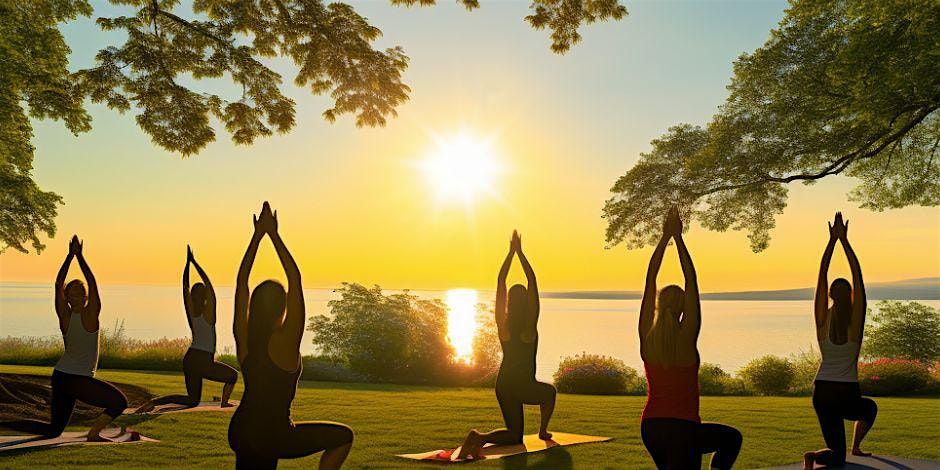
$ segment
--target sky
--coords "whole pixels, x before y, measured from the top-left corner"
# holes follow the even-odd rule
[[[58,233],[42,254],[0,253],[0,282],[51,282],[74,232],[84,239],[86,256],[101,284],[176,284],[184,262],[188,242],[216,285],[231,285],[252,230],[251,217],[267,199],[278,212],[281,235],[299,263],[306,287],[329,287],[348,281],[399,289],[492,288],[513,229],[518,229],[542,290],[640,290],[651,249],[629,250],[622,246],[606,248],[601,210],[612,185],[668,127],[681,123],[705,124],[724,100],[734,58],[761,46],[787,6],[780,1],[720,2],[625,1],[630,16],[620,21],[583,27],[583,41],[565,56],[550,53],[548,34],[525,24],[529,1],[481,2],[483,7],[470,13],[450,0],[429,8],[394,7],[383,1],[351,3],[384,33],[379,46],[401,45],[412,59],[404,80],[414,91],[385,128],[358,129],[349,115],[330,125],[321,115],[331,102],[290,84],[296,68],[285,60],[274,61],[271,66],[285,77],[284,91],[297,102],[297,124],[291,133],[263,139],[250,146],[235,146],[220,126],[217,140],[199,154],[185,158],[154,146],[133,120],[133,110],[125,115],[89,103],[95,129],[75,138],[59,122],[35,122],[34,177],[42,187],[65,197],[57,219]],[[869,282],[940,276],[940,210],[915,207],[876,213],[859,208],[845,197],[853,182],[844,178],[829,178],[811,187],[792,185],[788,209],[778,220],[769,249],[755,255],[742,232],[714,233],[693,225],[686,236],[703,292],[807,287],[814,284],[831,214],[841,209],[851,222],[850,236]],[[439,139],[459,134],[488,143],[501,170],[488,191],[470,203],[440,198],[419,167]],[[120,39],[120,34],[99,32],[90,18],[65,25],[73,69],[90,66],[97,50]],[[270,244],[263,243],[252,279],[283,278]],[[674,249],[669,249],[659,282],[681,280]],[[832,275],[847,275],[847,266],[838,250]],[[96,0],[99,16],[112,8]],[[523,275],[517,265],[510,276],[516,281]]]

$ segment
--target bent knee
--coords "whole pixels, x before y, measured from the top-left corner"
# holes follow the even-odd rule
[[[743,435],[738,429],[734,428],[729,428],[728,437],[729,440],[735,447],[740,448],[743,443]]]
[[[121,416],[128,406],[127,399],[122,393],[119,398],[115,398],[112,404],[106,408],[105,413],[113,419]]]
[[[336,435],[335,437],[336,447],[340,447],[346,445],[350,445],[353,443],[355,435],[353,430],[348,426],[336,422],[334,431]]]
[[[862,419],[869,423],[873,423],[878,413],[878,409],[877,405],[873,400],[869,399],[865,399],[865,413]]]

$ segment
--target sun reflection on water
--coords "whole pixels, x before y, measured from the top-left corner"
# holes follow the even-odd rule
[[[473,357],[473,343],[477,328],[476,311],[478,300],[477,291],[472,289],[454,289],[447,292],[445,302],[448,312],[448,340],[455,349],[455,360],[469,364]]]

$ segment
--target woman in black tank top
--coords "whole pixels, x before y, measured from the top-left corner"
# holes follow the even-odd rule
[[[339,469],[351,450],[353,434],[351,429],[342,424],[322,421],[293,423],[290,414],[290,408],[302,370],[299,348],[304,329],[305,317],[304,302],[300,274],[296,264],[277,232],[277,218],[266,201],[260,215],[254,220],[255,231],[241,264],[236,282],[234,331],[238,358],[244,378],[245,390],[241,402],[230,423],[228,435],[230,447],[236,453],[236,469],[275,469],[279,459],[294,459],[321,452],[320,469]],[[270,237],[288,278],[288,291],[277,281],[267,280],[258,285],[249,297],[248,279],[260,241],[266,233]]]
[[[538,339],[537,324],[540,307],[535,274],[521,248],[521,237],[514,230],[510,244],[510,249],[499,272],[495,308],[496,321],[503,354],[495,389],[506,428],[484,433],[471,429],[458,455],[458,459],[479,458],[480,449],[488,443],[503,445],[517,444],[522,442],[524,426],[523,417],[523,404],[539,405],[541,414],[539,437],[544,440],[550,440],[552,435],[546,430],[554,409],[556,392],[552,385],[537,381],[535,377]],[[506,280],[513,256],[517,254],[527,278],[528,287],[517,284],[510,288],[507,297]]]

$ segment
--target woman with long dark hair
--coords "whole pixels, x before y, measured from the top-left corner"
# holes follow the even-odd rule
[[[238,358],[244,378],[245,390],[240,404],[230,422],[228,436],[230,447],[236,453],[236,469],[272,469],[277,467],[278,460],[298,458],[322,452],[319,468],[325,470],[341,468],[352,446],[353,432],[348,426],[331,422],[293,422],[289,411],[303,367],[299,349],[305,325],[305,307],[300,273],[296,263],[279,235],[277,217],[266,201],[259,216],[254,219],[254,232],[237,274],[235,297],[234,333]],[[270,237],[288,279],[287,291],[278,281],[267,280],[259,284],[249,295],[248,280],[260,242],[266,234]]]
[[[855,421],[852,455],[869,456],[859,448],[862,441],[874,423],[877,413],[877,406],[873,400],[862,397],[858,382],[857,364],[862,341],[867,303],[864,284],[858,259],[847,237],[848,222],[843,220],[841,212],[837,212],[833,221],[829,226],[830,237],[822,257],[815,297],[815,316],[816,335],[822,359],[814,384],[813,403],[827,448],[804,454],[804,469],[812,469],[816,462],[828,466],[843,466],[846,460],[846,444],[843,420]],[[842,277],[828,284],[828,270],[836,241],[840,242],[848,260],[852,276],[852,283]]]
[[[458,459],[479,458],[482,447],[488,443],[504,445],[518,444],[522,442],[524,426],[523,404],[539,405],[541,415],[539,438],[549,440],[553,436],[547,430],[555,405],[556,391],[553,385],[537,381],[535,377],[538,342],[537,326],[540,309],[537,284],[534,271],[522,250],[521,238],[515,230],[511,238],[509,251],[498,274],[495,308],[496,323],[503,354],[495,389],[506,427],[486,433],[471,430],[458,455]],[[518,256],[527,279],[527,287],[517,283],[507,291],[505,284],[514,254]]]
[[[700,469],[703,454],[714,453],[710,468],[731,469],[738,455],[742,442],[742,435],[734,428],[723,424],[702,422],[699,413],[699,393],[698,374],[700,359],[697,344],[701,323],[699,292],[696,273],[691,257],[682,237],[683,226],[677,209],[673,208],[666,216],[662,236],[651,258],[639,314],[638,328],[642,358],[646,374],[648,395],[641,419],[641,437],[657,468],[673,470]],[[657,291],[656,280],[669,239],[674,239],[685,280],[685,289],[673,284]]]

